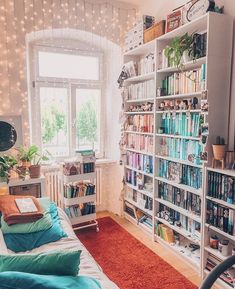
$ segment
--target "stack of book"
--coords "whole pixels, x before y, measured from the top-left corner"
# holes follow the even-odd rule
[[[179,139],[167,137],[161,137],[159,140],[159,155],[164,156],[166,156],[178,159],[185,160],[189,160],[196,164],[201,164],[200,155],[203,150],[202,151],[202,146],[199,141],[196,141],[184,139]]]
[[[167,179],[176,183],[179,183],[190,186],[194,188],[198,189],[202,187],[202,173],[200,169],[199,168],[186,165],[160,159],[159,162],[159,176],[163,178]]]
[[[153,171],[153,157],[138,153],[135,153],[127,151],[126,155],[127,157],[127,165],[135,169],[143,171],[147,173],[152,173]]]
[[[201,68],[189,71],[172,73],[173,74],[166,77],[162,82],[162,88],[164,92],[165,95],[171,95],[184,94],[198,92],[205,90],[206,65],[202,63]]]
[[[201,212],[201,198],[197,195],[191,193],[172,186],[163,182],[159,182],[158,185],[159,197],[169,202],[189,211],[190,212],[196,215],[200,216]]]
[[[227,284],[231,286],[231,288],[234,288],[235,283],[234,281],[235,269],[233,268],[230,269],[226,271],[222,274],[221,274],[219,278]],[[221,260],[216,257],[216,256],[209,254],[207,259],[206,268],[208,271],[212,271],[217,265],[221,263]]]
[[[216,203],[208,200],[207,204],[206,221],[208,224],[212,225],[225,232],[233,236],[235,235],[235,229],[234,224],[235,218],[234,220],[235,213],[234,215],[234,210]]]
[[[128,100],[133,100],[144,99],[151,98],[149,99],[154,99],[155,97],[155,85],[154,80],[147,80],[149,81],[141,82],[136,84],[132,84],[125,88],[127,91],[127,96]]]
[[[235,189],[235,178],[218,173],[214,172],[209,172],[208,175],[208,196],[214,197],[215,198],[220,199],[231,204],[235,204],[235,193],[234,195]]]
[[[127,148],[136,150],[141,151],[148,153],[153,153],[153,138],[152,136],[140,135],[132,134],[128,134],[127,139]]]
[[[89,182],[77,182],[73,183],[69,183],[64,185],[64,197],[67,198],[73,198],[86,196],[95,194],[95,185]]]
[[[167,113],[166,115],[164,114],[162,115],[161,126],[163,130],[163,133],[168,134],[178,135],[185,136],[190,136],[197,137],[199,136],[200,120],[200,114],[198,113],[190,113],[190,115],[189,115],[185,113],[181,113],[171,114]]]
[[[127,120],[127,125],[126,129],[129,131],[142,132],[153,133],[154,127],[154,119],[153,115],[135,115],[133,116],[129,116]]]
[[[85,204],[76,205],[65,208],[65,212],[69,218],[74,218],[79,217],[81,216],[95,213],[95,204],[93,203],[83,203]]]

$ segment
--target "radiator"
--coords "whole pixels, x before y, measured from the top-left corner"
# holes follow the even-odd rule
[[[61,206],[61,198],[63,191],[63,184],[61,180],[60,174],[60,170],[58,166],[53,166],[55,167],[44,167],[43,172],[45,176],[46,182],[46,195],[54,202],[59,206]],[[102,202],[103,182],[102,180],[103,170],[100,166],[96,168],[96,204],[101,206]]]

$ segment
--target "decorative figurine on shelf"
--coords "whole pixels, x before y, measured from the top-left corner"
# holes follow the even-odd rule
[[[192,107],[193,109],[197,109],[198,102],[198,98],[194,97],[192,103]]]
[[[159,110],[163,111],[165,106],[164,100],[163,102],[161,102],[159,106]]]

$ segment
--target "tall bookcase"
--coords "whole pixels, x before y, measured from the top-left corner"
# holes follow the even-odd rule
[[[155,56],[155,67],[153,72],[129,78],[123,83],[127,90],[133,83],[143,83],[151,79],[154,80],[153,91],[154,98],[147,99],[153,103],[153,112],[154,126],[150,136],[153,136],[153,152],[148,152],[148,156],[153,158],[152,173],[138,167],[139,161],[137,156],[137,167],[129,166],[129,152],[135,152],[144,155],[144,150],[138,151],[126,145],[127,161],[125,165],[125,178],[129,180],[131,174],[132,179],[139,178],[143,181],[138,187],[138,180],[134,185],[126,182],[124,201],[124,215],[131,221],[136,223],[147,232],[151,234],[152,238],[180,256],[199,273],[203,276],[205,265],[204,255],[205,221],[205,189],[205,170],[207,166],[211,165],[212,155],[211,147],[217,136],[221,136],[228,140],[228,125],[232,47],[233,22],[229,16],[212,13],[207,14],[181,27],[135,49],[124,54],[124,64],[133,61],[137,62],[147,54],[153,52]],[[181,36],[186,33],[191,33],[205,34],[206,54],[198,59],[182,63],[181,68],[169,67],[162,61],[164,57],[164,50],[175,37]],[[141,223],[136,222],[135,214],[131,216],[131,209],[126,211],[125,201],[138,210],[152,218],[152,227],[150,228]],[[139,112],[127,112],[130,105],[146,102],[146,98],[136,100],[125,98],[124,109],[126,115],[138,114]],[[146,211],[137,200],[145,195],[153,199],[152,211]],[[140,189],[148,178],[152,178],[152,190],[146,193],[146,189]],[[125,130],[126,140],[129,135],[145,135],[147,133]],[[172,237],[177,241],[175,245],[169,244]],[[165,93],[162,93],[164,85]],[[174,232],[174,236],[170,235]]]

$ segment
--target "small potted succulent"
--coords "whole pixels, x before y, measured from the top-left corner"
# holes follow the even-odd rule
[[[48,155],[47,157],[48,152],[41,154],[37,151],[37,152],[34,156],[32,160],[32,164],[29,167],[29,172],[30,178],[39,178],[41,175],[41,162],[49,160]]]
[[[16,165],[17,165],[17,161],[15,157],[6,155],[2,155],[4,156],[0,156],[0,182],[7,182],[8,184],[11,175],[11,171],[14,170]]]
[[[221,160],[225,159],[226,151],[226,146],[224,138],[220,136],[218,136],[217,135],[215,144],[212,145],[214,158],[216,160]]]

